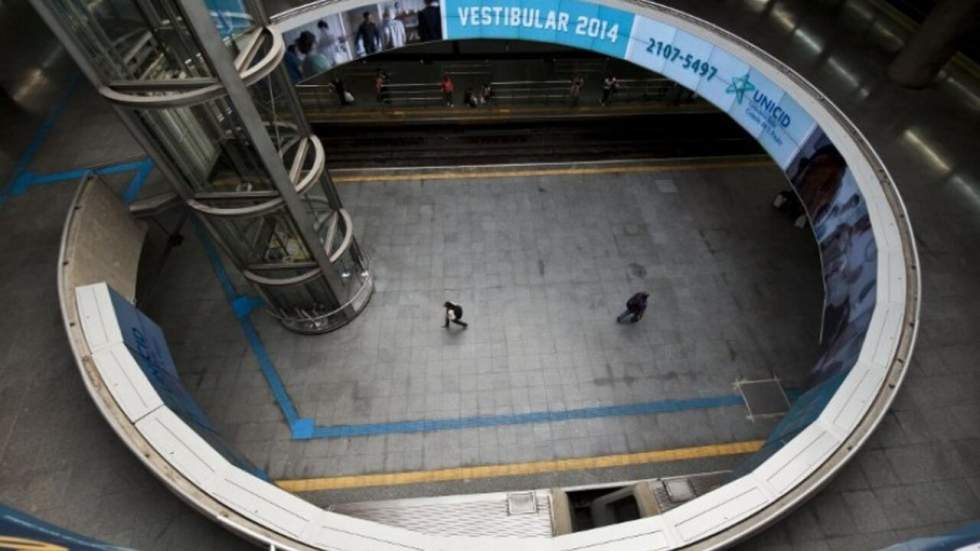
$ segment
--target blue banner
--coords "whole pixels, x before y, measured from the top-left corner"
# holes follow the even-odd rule
[[[730,115],[745,128],[747,132],[759,141],[781,168],[786,169],[799,151],[802,144],[816,130],[816,122],[790,96],[747,63],[705,40],[661,22],[637,16],[626,56],[627,60],[668,77],[705,98]]]
[[[516,39],[561,44],[593,51],[624,59],[635,16],[631,13],[595,4],[573,0],[537,0],[533,2],[523,2],[519,0],[445,0],[443,10],[443,16],[445,20],[444,38],[448,40],[475,38]]]
[[[125,345],[167,407],[178,416],[203,439],[231,463],[261,478],[268,480],[267,474],[253,464],[239,452],[229,445],[220,435],[210,419],[190,393],[186,390],[180,380],[162,330],[149,318],[110,288],[109,291],[114,311],[122,333]]]

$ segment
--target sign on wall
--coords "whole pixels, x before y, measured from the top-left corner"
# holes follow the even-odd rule
[[[530,3],[517,0],[445,0],[443,9],[445,40],[476,38],[514,39],[555,43],[594,51],[629,61],[665,76],[697,93],[729,114],[760,142],[781,168],[786,169],[803,144],[816,128],[815,121],[786,93],[746,63],[713,44],[665,23],[613,8],[576,0],[548,0]]]
[[[114,313],[126,347],[166,406],[185,422],[195,432],[231,463],[266,480],[267,475],[226,442],[205,412],[183,385],[180,379],[163,333],[159,326],[114,290],[109,288]]]
[[[534,2],[479,0],[446,0],[443,7],[445,39],[486,38],[516,39],[561,44],[594,51],[618,58],[625,57],[634,18],[633,14],[595,4],[573,0],[543,0]]]

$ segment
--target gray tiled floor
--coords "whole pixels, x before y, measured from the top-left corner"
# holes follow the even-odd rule
[[[980,352],[980,287],[978,194],[980,174],[976,153],[979,86],[961,75],[923,91],[903,91],[883,78],[883,69],[901,39],[881,31],[882,25],[860,15],[866,2],[786,1],[669,2],[740,34],[790,64],[838,103],[878,148],[908,204],[922,256],[924,296],[920,337],[909,377],[884,423],[855,458],[819,497],[742,547],[750,550],[875,549],[921,535],[941,533],[980,516],[980,431],[978,401],[980,382],[975,365]],[[139,549],[227,549],[250,548],[179,501],[152,478],[105,424],[88,399],[70,359],[52,290],[56,246],[71,187],[67,184],[36,189],[0,207],[0,288],[6,312],[0,323],[0,501],[69,528]],[[16,101],[3,104],[5,130],[0,136],[0,170],[6,175],[67,79],[64,58],[58,56],[50,36],[24,2],[4,3],[0,41],[11,54],[0,59],[5,88]],[[186,354],[188,377],[202,376],[204,389],[241,377],[242,406],[272,426],[282,426],[261,381],[253,383],[245,348],[233,349],[238,335],[229,329],[220,343],[225,355],[208,359],[206,350]],[[217,299],[188,310],[190,331],[229,325],[227,305]],[[135,147],[117,125],[109,143],[92,149],[93,158],[77,159],[84,166],[130,154]],[[185,284],[215,282],[206,265],[188,264],[189,272],[175,275]],[[222,360],[229,366],[204,379],[203,366]],[[93,114],[107,112],[103,103],[71,104]],[[516,489],[536,486],[540,479],[498,483]],[[931,148],[933,156],[906,137],[910,129]],[[91,145],[65,140],[59,154]],[[487,489],[472,485],[453,485],[443,493]],[[88,119],[81,117],[76,127],[56,126],[54,132],[76,132]],[[823,47],[814,52],[803,44],[804,35]],[[842,506],[852,522],[839,519]],[[61,163],[37,170],[69,168]],[[937,166],[935,154],[946,163],[947,169]],[[33,71],[44,64],[41,80]],[[248,426],[242,433],[262,434]]]
[[[261,313],[255,319],[266,346],[301,414],[325,426],[516,414],[731,395],[736,378],[761,378],[776,374],[789,386],[799,383],[814,360],[821,290],[812,238],[772,211],[767,202],[785,183],[776,168],[757,168],[451,181],[404,181],[343,186],[340,190],[373,262],[378,289],[367,311],[352,324],[332,334],[308,338],[289,333]],[[238,328],[215,284],[199,285],[209,268],[200,250],[182,249],[149,312],[163,325],[189,385],[235,443],[276,478],[400,471],[620,453],[763,438],[773,421],[748,421],[743,406],[624,417],[456,430],[425,434],[398,434],[291,443],[249,351],[244,351]],[[650,312],[640,324],[623,326],[613,322],[629,295],[644,288],[652,293]],[[443,330],[440,305],[446,298],[463,302],[470,327],[464,331]],[[202,307],[207,313],[197,322],[187,318]]]

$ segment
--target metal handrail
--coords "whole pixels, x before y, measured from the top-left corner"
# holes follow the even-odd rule
[[[531,103],[552,103],[570,100],[570,80],[520,80],[516,81],[490,81],[494,91],[494,97],[491,103],[511,103],[517,101],[523,101]],[[666,99],[667,94],[673,90],[676,85],[669,79],[661,77],[618,79],[619,87],[617,97],[617,101],[654,101]],[[386,105],[401,104],[438,103],[443,101],[438,82],[415,82],[386,84]],[[333,84],[300,84],[296,86],[297,93],[304,110],[320,110],[340,107]]]

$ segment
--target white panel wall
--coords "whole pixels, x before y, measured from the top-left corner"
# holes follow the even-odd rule
[[[103,346],[92,354],[93,362],[107,388],[130,421],[135,422],[161,406],[163,402],[143,373],[126,346],[120,342]]]

